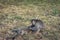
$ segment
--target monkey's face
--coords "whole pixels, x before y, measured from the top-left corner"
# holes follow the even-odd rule
[[[31,21],[32,25],[35,25],[38,20],[36,19],[32,19]]]
[[[35,25],[36,23],[37,22],[33,20],[31,23],[33,24],[31,25]]]

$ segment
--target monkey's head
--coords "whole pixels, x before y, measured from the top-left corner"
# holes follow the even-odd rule
[[[31,21],[32,25],[34,25],[40,20],[38,19],[32,19]]]

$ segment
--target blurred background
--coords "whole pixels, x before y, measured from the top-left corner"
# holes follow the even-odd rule
[[[39,19],[43,21],[45,25],[45,26],[46,31],[45,29],[44,34],[46,35],[43,35],[41,36],[43,37],[42,40],[60,40],[60,0],[0,0],[0,40],[4,40],[2,39],[6,36],[4,35],[8,32],[7,31],[13,30],[11,29],[22,27],[22,26],[27,27],[29,24],[30,26],[30,20],[33,19]],[[31,35],[27,35],[31,38],[28,39],[33,40],[38,40],[34,38],[36,37],[32,35]],[[27,36],[26,35],[26,40],[28,40]],[[49,33],[46,34],[45,34],[47,32]],[[19,39],[18,38],[18,40],[19,40]]]

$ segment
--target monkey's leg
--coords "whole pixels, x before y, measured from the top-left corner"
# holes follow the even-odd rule
[[[39,34],[40,30],[39,28],[36,33],[37,34]]]

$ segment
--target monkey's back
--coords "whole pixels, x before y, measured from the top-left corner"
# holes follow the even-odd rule
[[[42,21],[38,21],[37,23],[36,21],[35,27],[38,29],[43,29],[44,27],[44,23]]]

